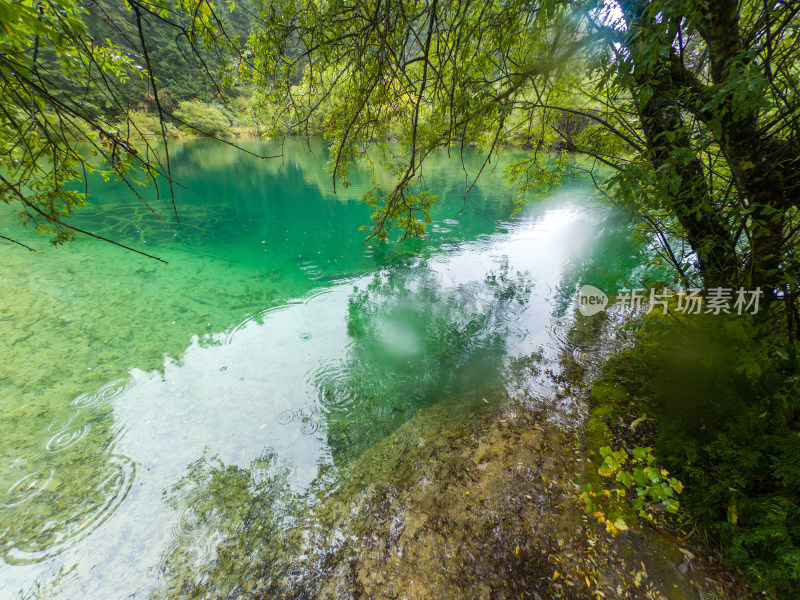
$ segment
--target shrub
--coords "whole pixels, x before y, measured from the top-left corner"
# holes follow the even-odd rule
[[[611,533],[615,534],[630,528],[626,522],[626,512],[653,522],[657,520],[659,509],[675,514],[679,508],[677,497],[683,489],[682,484],[657,465],[651,448],[636,447],[629,451],[625,449],[615,450],[607,446],[599,448],[603,461],[597,472],[604,479],[598,491],[590,482],[581,487],[581,498],[585,512],[591,515]]]
[[[671,323],[658,319],[646,319],[635,347],[611,359],[591,393],[593,415],[604,422],[617,444],[654,445],[657,460],[685,485],[681,503],[705,530],[717,536],[728,560],[743,571],[754,588],[776,598],[795,597],[800,585],[800,390],[797,363],[792,359],[797,347],[770,336],[742,318],[727,320],[719,316]]]
[[[124,117],[115,124],[116,129],[124,139],[128,139],[134,142],[138,142],[142,140],[152,140],[162,136],[162,130],[158,115],[154,113],[147,112],[146,110],[139,109],[130,111],[127,116],[131,123],[126,121]],[[168,137],[177,137],[178,132],[172,123],[165,123]]]
[[[195,99],[180,102],[178,108],[172,115],[190,127],[185,127],[192,133],[211,136],[218,136],[227,132],[231,125],[231,123],[226,115],[218,108]]]

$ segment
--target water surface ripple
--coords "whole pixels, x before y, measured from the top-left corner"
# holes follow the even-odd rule
[[[93,240],[81,240],[56,250],[32,233],[16,233],[14,215],[0,211],[0,228],[38,249],[34,255],[0,243],[0,347],[6,348],[0,370],[0,600],[23,597],[62,598],[238,597],[266,592],[275,576],[299,577],[325,520],[314,512],[322,498],[338,498],[343,475],[368,451],[431,406],[470,415],[508,395],[547,393],[543,379],[509,380],[510,365],[532,355],[554,358],[568,342],[575,288],[584,280],[609,292],[642,261],[625,228],[601,226],[611,213],[591,198],[587,182],[577,178],[560,191],[512,216],[516,206],[497,169],[483,177],[464,203],[464,172],[456,157],[434,156],[426,168],[426,184],[438,198],[427,240],[387,244],[363,244],[370,209],[358,199],[371,184],[368,174],[354,171],[349,189],[332,192],[323,142],[288,144],[285,163],[258,160],[227,147],[200,140],[175,146],[174,167],[185,187],[176,198],[183,229],[171,222],[169,201],[150,198],[166,220],[162,225],[119,184],[90,180],[90,204],[75,217],[75,224],[169,260],[167,266]],[[471,150],[464,152],[469,173],[481,167],[483,157]],[[266,142],[252,142],[252,151],[271,154]],[[378,171],[376,181],[389,186],[392,174]],[[524,158],[524,153],[508,151],[502,161]],[[375,463],[375,473],[392,467]]]

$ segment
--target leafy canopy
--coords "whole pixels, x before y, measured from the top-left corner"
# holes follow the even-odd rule
[[[18,206],[23,223],[32,225],[41,233],[52,233],[55,245],[73,238],[78,233],[100,237],[69,224],[65,219],[86,202],[87,189],[80,190],[69,182],[86,180],[89,172],[122,179],[138,197],[134,185],[151,183],[158,192],[158,179],[163,178],[173,190],[168,149],[147,145],[144,152],[132,140],[147,138],[131,117],[131,98],[128,88],[149,89],[159,114],[162,138],[166,138],[165,110],[151,59],[152,41],[145,33],[153,22],[173,32],[176,40],[183,40],[186,51],[193,52],[209,78],[211,74],[201,49],[224,48],[230,53],[237,51],[237,38],[228,36],[214,6],[206,0],[132,0],[126,4],[127,26],[117,12],[110,16],[107,2],[30,0],[12,1],[0,0],[0,92],[4,101],[0,107],[0,201]],[[101,24],[124,44],[96,37]]]
[[[661,248],[664,259],[686,284],[762,286],[768,299],[796,297],[797,206],[800,202],[797,81],[798,74],[800,11],[796,3],[662,0],[597,1],[561,0],[474,2],[468,0],[360,1],[353,2],[280,0],[261,4],[260,23],[250,46],[259,101],[275,132],[323,132],[333,145],[332,174],[346,185],[349,169],[372,143],[382,147],[384,162],[395,169],[397,184],[391,188],[376,187],[365,197],[374,209],[371,235],[385,239],[394,225],[405,235],[421,235],[431,201],[420,178],[421,164],[437,148],[479,144],[492,154],[508,141],[532,148],[532,158],[515,165],[510,174],[523,191],[554,182],[547,154],[555,150],[581,153],[593,160],[592,173],[603,183],[600,165],[615,173],[603,187],[613,200],[635,208]]]

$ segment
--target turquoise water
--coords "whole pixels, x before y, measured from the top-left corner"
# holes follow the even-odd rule
[[[428,239],[397,244],[365,244],[360,227],[368,223],[369,209],[358,199],[370,183],[367,174],[355,173],[351,187],[334,191],[324,168],[328,155],[321,141],[286,143],[283,159],[260,160],[214,142],[197,140],[173,147],[173,172],[184,187],[175,192],[183,228],[176,228],[169,203],[145,189],[163,224],[119,184],[91,181],[91,202],[73,223],[169,261],[167,265],[89,238],[52,249],[45,239],[19,230],[11,210],[0,213],[0,232],[36,247],[36,253],[2,242],[0,260],[0,598],[33,597],[79,598],[182,597],[187,572],[213,572],[223,558],[307,552],[271,543],[284,529],[297,526],[297,507],[336,493],[336,480],[366,451],[428,406],[445,405],[458,412],[480,411],[508,392],[509,361],[534,354],[555,357],[581,281],[610,286],[638,276],[643,252],[628,239],[627,222],[591,197],[592,189],[579,172],[551,196],[531,202],[518,214],[501,176],[503,161],[522,155],[512,151],[484,175],[464,203],[464,171],[458,159],[441,153],[429,163],[425,184],[439,197]],[[255,510],[267,524],[242,555],[221,553]],[[244,584],[233,575],[225,580],[209,579],[222,596]],[[482,157],[467,152],[466,171],[477,173]],[[247,142],[249,148],[269,155],[276,149],[265,142]]]

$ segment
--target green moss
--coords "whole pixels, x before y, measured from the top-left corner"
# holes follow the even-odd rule
[[[611,431],[602,419],[598,415],[594,415],[587,423],[584,430],[585,436],[585,441],[587,452],[592,459],[599,455],[599,448],[608,445],[611,440]]]

